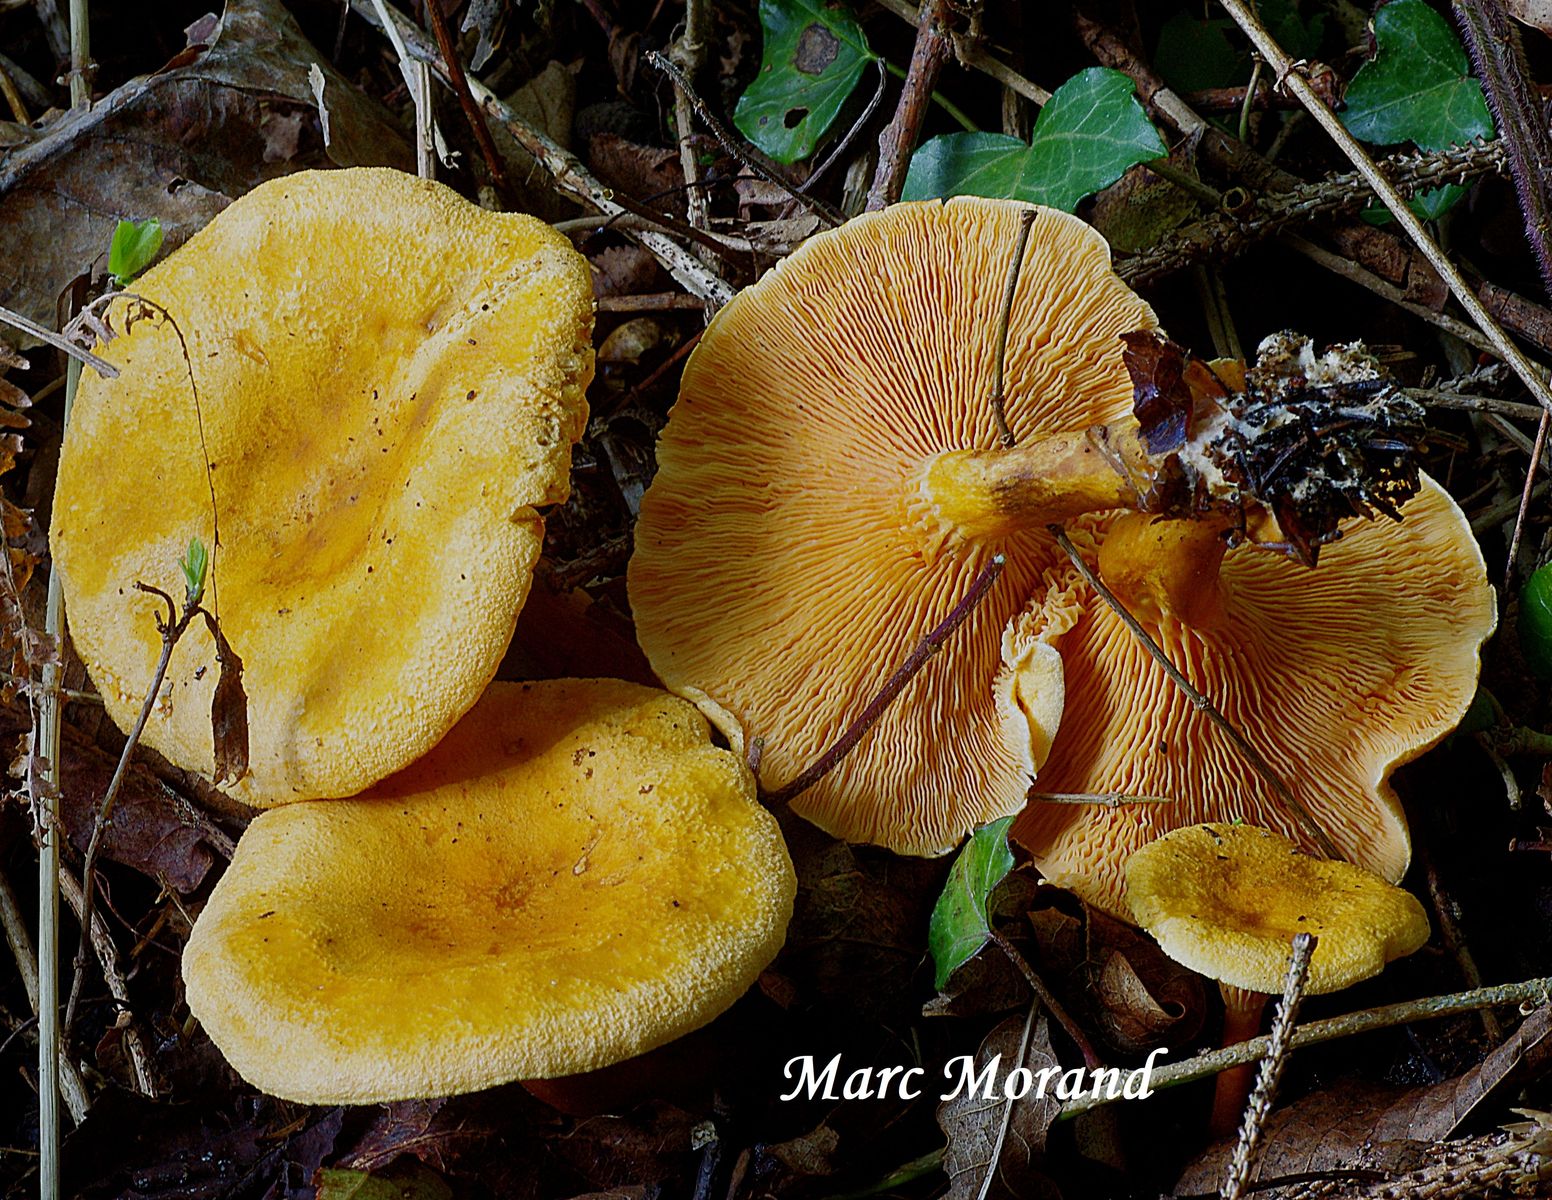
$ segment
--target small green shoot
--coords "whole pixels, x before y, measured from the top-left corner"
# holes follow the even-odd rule
[[[761,0],[759,10],[763,41],[761,71],[739,99],[734,112],[734,125],[755,145],[779,163],[792,163],[809,157],[837,117],[869,64],[879,59],[870,49],[864,32],[846,5],[822,0]]]
[[[190,540],[186,554],[180,562],[180,567],[185,581],[185,610],[192,609],[201,603],[205,586],[208,566],[208,553],[203,543],[197,536]]]
[[[163,229],[158,219],[152,218],[143,221],[119,220],[110,245],[108,271],[114,282],[119,288],[126,288],[141,274],[156,256],[163,243]]]
[[[957,968],[974,956],[992,937],[988,911],[988,897],[1014,867],[1014,857],[1006,835],[1014,818],[1008,817],[990,823],[976,830],[959,852],[931,916],[929,927],[929,946],[935,965],[935,986],[941,991]]]
[[[903,191],[903,199],[912,200],[964,195],[1014,199],[1072,211],[1083,198],[1115,182],[1130,166],[1165,157],[1167,149],[1136,99],[1134,83],[1120,71],[1090,67],[1062,84],[1039,114],[1029,144],[1011,136],[988,133],[951,133],[930,139],[913,154]]]

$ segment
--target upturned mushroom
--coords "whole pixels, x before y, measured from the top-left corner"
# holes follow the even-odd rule
[[[189,1007],[239,1074],[262,1091],[306,1103],[363,1103],[465,1092],[516,1079],[540,1079],[593,1070],[654,1048],[712,1020],[743,993],[782,945],[796,886],[776,821],[756,801],[751,773],[735,755],[710,745],[707,724],[690,705],[655,688],[609,680],[496,684],[432,752],[357,798],[282,806],[260,815],[245,832],[232,861],[197,920],[182,961]]]
[[[257,187],[134,285],[171,318],[137,312],[133,298],[115,302],[111,317],[122,333],[102,349],[119,378],[84,377],[62,450],[50,543],[64,581],[71,635],[114,721],[126,727],[142,704],[158,657],[157,600],[134,589],[141,582],[181,595],[178,561],[193,536],[213,554],[207,601],[247,670],[251,772],[228,790],[252,805],[353,794],[427,752],[481,695],[509,642],[544,535],[538,508],[566,497],[571,446],[585,426],[593,299],[587,263],[562,236],[530,216],[485,212],[442,186],[389,170],[365,169],[294,174]],[[180,641],[143,739],[181,767],[212,771],[211,697],[218,673],[212,636],[197,623]]]
[[[1224,1045],[1237,1043],[1255,1036],[1268,995],[1282,991],[1292,939],[1302,932],[1318,938],[1304,989],[1307,994],[1332,993],[1379,974],[1389,962],[1413,953],[1429,939],[1429,924],[1420,903],[1411,894],[1352,864],[1315,859],[1272,830],[1213,822],[1176,829],[1134,852],[1125,864],[1127,898],[1134,918],[1173,960],[1219,983],[1225,1005]],[[1221,1073],[1212,1123],[1221,1134],[1233,1129],[1249,1089],[1250,1068]]]
[[[1104,240],[1073,216],[1038,209],[1009,318],[1006,357],[1007,420],[1019,444],[998,447],[992,404],[997,316],[1024,205],[963,198],[890,208],[813,239],[720,313],[690,359],[639,520],[629,585],[641,643],[664,684],[694,701],[737,747],[763,739],[762,777],[773,789],[792,779],[857,718],[884,678],[959,599],[995,554],[1008,563],[999,584],[845,761],[793,805],[832,834],[922,855],[947,851],[975,824],[1021,810],[1035,774],[1049,791],[1163,794],[1175,802],[1117,809],[1035,806],[1015,826],[1044,871],[1106,909],[1124,915],[1120,870],[1128,852],[1170,827],[1212,816],[1247,816],[1308,841],[1308,831],[1172,687],[1076,573],[1046,527],[1057,521],[1157,636],[1168,656],[1257,741],[1341,852],[1394,879],[1407,862],[1406,830],[1385,780],[1391,770],[1445,735],[1468,705],[1493,610],[1480,553],[1460,512],[1410,459],[1411,409],[1370,358],[1353,348],[1317,357],[1300,338],[1273,339],[1249,376],[1165,356],[1135,380],[1126,363],[1159,353],[1153,313],[1112,274]],[[1379,512],[1402,519],[1359,524],[1331,544],[1345,519]],[[1255,542],[1284,542],[1293,554],[1273,554]]]

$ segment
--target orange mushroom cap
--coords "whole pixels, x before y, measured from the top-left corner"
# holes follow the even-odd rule
[[[736,755],[710,745],[707,723],[686,703],[655,688],[611,680],[562,680],[523,684],[497,683],[429,755],[357,798],[277,807],[254,820],[196,923],[182,959],[188,1004],[235,1069],[255,1087],[307,1103],[363,1103],[458,1093],[509,1081],[586,1072],[640,1054],[707,1023],[743,994],[782,945],[796,890],[792,866],[775,819],[756,802],[752,776]]]
[[[829,776],[792,802],[795,810],[835,835],[917,854],[945,853],[974,825],[1018,811],[1062,713],[1061,669],[1052,651],[1015,621],[1059,555],[1043,529],[965,543],[954,537],[923,494],[927,471],[942,452],[997,444],[991,405],[998,314],[1024,204],[964,197],[896,206],[813,238],[719,313],[687,364],[679,398],[658,447],[659,472],[643,501],[628,581],[640,642],[665,685],[696,702],[735,745],[763,737],[762,779],[775,788],[801,773],[856,718],[886,677],[956,604],[994,553],[1007,555],[1004,577],[946,647],[908,686],[856,750]],[[1007,419],[1020,436],[1085,428],[1129,413],[1133,397],[1118,335],[1157,324],[1149,307],[1113,276],[1104,239],[1072,215],[1039,208],[1010,317],[1006,361]]]
[[[1463,514],[1442,488],[1425,476],[1421,492],[1402,508],[1402,521],[1359,522],[1323,550],[1317,569],[1249,545],[1227,551],[1217,577],[1213,620],[1191,625],[1165,612],[1147,623],[1172,662],[1242,730],[1347,859],[1394,883],[1404,873],[1410,856],[1409,830],[1388,776],[1441,740],[1461,719],[1474,696],[1481,645],[1495,627],[1495,606],[1479,547]],[[1125,914],[1123,871],[1129,854],[1178,826],[1235,819],[1271,829],[1312,850],[1310,835],[1239,751],[1168,678],[1117,616],[1079,580],[1063,580],[1082,616],[1052,639],[1065,665],[1067,697],[1062,726],[1040,784],[1051,791],[1110,792],[1173,797],[1173,803],[1081,808],[1033,803],[1016,820],[1012,835],[1030,849],[1045,876],[1111,912]],[[1098,530],[1082,541],[1093,564]]]
[[[111,380],[84,375],[61,455],[50,542],[65,585],[71,635],[114,721],[126,728],[140,708],[159,653],[158,600],[132,589],[140,581],[181,598],[180,557],[196,535],[213,555],[206,600],[246,668],[251,772],[229,790],[253,805],[353,794],[428,751],[481,695],[510,639],[544,535],[537,507],[566,497],[571,446],[586,424],[592,305],[589,267],[562,236],[530,216],[485,212],[437,184],[382,168],[289,175],[255,188],[133,287],[168,311],[178,327],[153,316],[125,323],[132,299],[111,310],[123,333],[101,351],[122,373]],[[212,770],[211,696],[219,674],[211,634],[197,621],[179,643],[143,739],[181,767]],[[207,468],[189,375],[198,387]]]

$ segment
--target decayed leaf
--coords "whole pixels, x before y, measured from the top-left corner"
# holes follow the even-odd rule
[[[1033,1004],[1026,1015],[1003,1020],[984,1040],[973,1061],[978,1072],[1000,1057],[989,1096],[985,1090],[970,1094],[968,1089],[939,1105],[937,1120],[947,1139],[942,1167],[949,1178],[948,1200],[1018,1200],[1059,1196],[1054,1184],[1037,1170],[1049,1129],[1061,1105],[1052,1095],[1036,1096],[1034,1089],[1019,1099],[1006,1099],[1003,1085],[1015,1070],[1037,1071],[1060,1067],[1050,1044],[1047,1021]]]
[[[413,170],[413,156],[390,116],[343,77],[309,44],[280,0],[230,0],[210,43],[191,48],[160,72],[130,81],[87,109],[60,116],[35,142],[11,153],[0,165],[0,303],[44,324],[52,324],[56,297],[86,263],[102,264],[118,219],[160,219],[168,252],[205,224],[231,200],[266,179],[298,169],[329,165],[390,165]],[[308,69],[314,62],[323,64],[331,121],[332,144],[325,153]]]
[[[316,1200],[452,1200],[454,1191],[441,1177],[422,1164],[413,1163],[392,1169],[380,1175],[339,1168],[325,1168],[315,1175]]]
[[[1536,28],[1552,37],[1552,0],[1504,0],[1504,6],[1511,16],[1523,23]]]
[[[1072,211],[1081,199],[1115,182],[1130,166],[1166,156],[1166,147],[1137,101],[1133,82],[1119,71],[1095,66],[1078,73],[1060,87],[1040,112],[1029,143],[998,133],[952,133],[933,138],[921,146],[912,157],[902,196],[908,200],[967,195],[1015,199]]]
[[[845,5],[821,0],[761,0],[759,8],[764,41],[760,73],[736,104],[734,119],[738,129],[765,153],[783,164],[807,158],[833,123],[870,62],[877,61],[860,26]]]
[[[215,640],[219,674],[212,698],[211,718],[214,748],[214,782],[238,781],[247,773],[249,760],[249,736],[247,699],[242,680],[243,664],[213,617],[207,617],[207,624]]]

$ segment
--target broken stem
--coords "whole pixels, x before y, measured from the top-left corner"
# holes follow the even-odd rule
[[[1001,443],[1005,448],[1012,448],[1017,442],[1008,424],[1005,409],[1004,381],[1008,328],[1018,282],[1036,212],[1030,207],[1021,211],[1015,250],[1009,266],[1004,293],[998,316],[994,365],[995,370],[991,404]]]
[[[767,803],[773,806],[785,804],[824,778],[850,753],[898,695],[978,606],[1001,575],[1005,565],[1004,555],[996,554],[978,575],[965,596],[940,623],[926,635],[902,664],[888,679],[858,717],[816,761],[789,784],[765,796]]]
[[[1084,793],[1052,792],[1035,792],[1028,793],[1028,799],[1035,802],[1082,805],[1092,805],[1113,808],[1134,804],[1165,803],[1174,802],[1172,797],[1149,795],[1140,795],[1118,792]]]
[[[46,343],[79,363],[90,366],[103,378],[117,378],[119,370],[106,360],[80,347],[60,334],[54,332],[7,308],[0,306],[0,323],[8,324]]]
[[[1552,976],[1407,1001],[1317,1021],[1295,1029],[1288,1041],[1290,1050],[1420,1020],[1449,1016],[1496,1006],[1552,1002]],[[1154,1090],[1180,1085],[1209,1077],[1227,1069],[1264,1059],[1270,1050],[1271,1036],[1263,1035],[1160,1067],[1149,1076],[1149,1086]],[[1064,1120],[1114,1101],[1106,1096],[1087,1095],[1065,1102],[1057,1119]]]
[[[880,137],[878,165],[866,201],[867,211],[878,211],[894,203],[900,198],[912,152],[916,144],[930,98],[941,70],[953,55],[953,46],[947,28],[950,12],[947,0],[925,0],[918,11],[917,35],[907,75],[894,116]]]
[[[1271,765],[1241,731],[1201,692],[1187,679],[1167,656],[1137,618],[1128,611],[1084,559],[1060,525],[1047,526],[1080,574],[1140,642],[1174,685],[1181,689],[1197,709],[1205,714],[1230,740],[1300,823],[1309,837],[1326,857],[1342,862],[1343,856],[1318,823],[1277,774]]]

